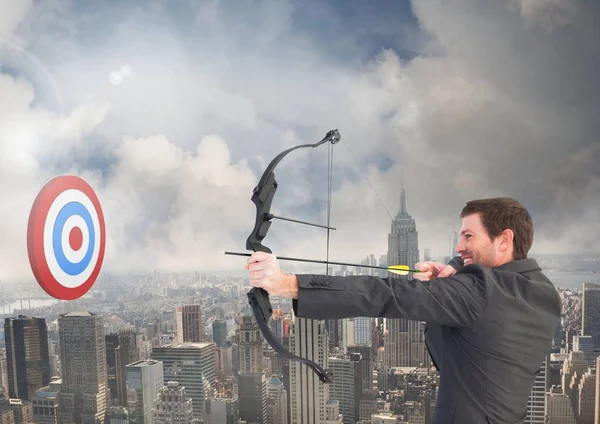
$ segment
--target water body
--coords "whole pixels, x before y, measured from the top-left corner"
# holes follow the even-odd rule
[[[46,307],[51,306],[61,301],[59,300],[50,298],[48,299],[38,299],[29,301],[24,299],[25,300],[15,302],[8,305],[0,306],[0,312],[10,315],[14,313],[15,310],[29,309],[31,306],[31,309]]]
[[[600,284],[600,273],[594,272],[565,271],[561,270],[545,270],[544,272],[547,276],[554,284],[556,286],[565,289],[574,289],[583,290],[583,283],[596,283]]]

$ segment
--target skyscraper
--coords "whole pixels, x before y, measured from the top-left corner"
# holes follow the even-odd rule
[[[212,326],[213,332],[213,342],[219,347],[224,346],[228,339],[228,333],[227,324],[226,320],[218,319],[213,322]]]
[[[260,373],[264,372],[262,344],[264,340],[257,322],[251,309],[247,306],[242,312],[239,324],[239,346],[240,374],[249,373]]]
[[[163,363],[159,361],[149,360],[142,360],[130,364],[126,366],[126,381],[128,392],[128,406],[130,420],[136,424],[154,424],[154,415],[152,411],[154,405],[154,401],[164,385]]]
[[[194,417],[193,399],[189,394],[187,388],[183,385],[176,381],[168,381],[166,386],[163,386],[159,392],[154,404],[153,412],[154,416],[154,422],[163,423],[192,424]]]
[[[531,391],[527,406],[525,424],[541,424],[545,423],[546,399],[547,380],[549,375],[550,352],[547,356],[544,360],[536,377]]]
[[[200,305],[195,304],[193,305],[183,305],[177,306],[176,311],[177,339],[177,343],[192,342],[203,342],[203,330],[202,313]]]
[[[62,383],[58,398],[58,424],[94,424],[98,422],[104,422],[108,399],[106,350],[103,321],[102,317],[87,311],[77,311],[65,314],[61,314],[58,320],[59,328],[59,338],[62,373]]]
[[[127,406],[126,371],[126,366],[131,363],[136,362],[139,358],[139,352],[137,346],[135,333],[131,330],[121,330],[117,333],[105,335],[107,358],[107,371],[110,400],[114,400],[114,406]]]
[[[408,213],[405,190],[402,184],[400,196],[400,207],[398,212],[391,223],[391,231],[388,236],[388,244],[387,261],[388,265],[403,264],[411,267],[419,261],[418,234],[414,218]],[[389,273],[390,277],[401,278],[403,277]]]
[[[297,361],[289,361],[290,379],[290,396],[291,424],[323,424],[325,420],[326,403],[329,397],[329,385],[321,383],[317,375],[305,365]],[[296,317],[291,328],[290,337],[290,352],[298,356],[312,360],[326,370],[328,367],[328,334],[326,330],[324,321],[301,318]]]
[[[37,390],[49,384],[50,380],[50,366],[47,330],[45,319],[19,315],[17,318],[5,318],[4,329],[7,359],[6,357],[8,397],[25,400],[31,400]]]
[[[582,308],[582,335],[592,336],[594,343],[594,348],[596,352],[600,351],[600,284],[592,283],[583,283]]]
[[[185,387],[185,392],[192,400],[194,418],[203,420],[205,398],[204,383],[204,378],[214,387],[216,375],[215,370],[215,355],[216,347],[214,343],[208,343],[204,342],[198,343],[186,342],[170,345],[166,345],[153,347],[152,354],[152,359],[163,362],[164,379],[167,383],[171,381],[177,381],[179,385]]]
[[[408,366],[424,366],[426,353],[424,338],[424,326],[419,322],[410,321],[402,318],[386,320],[388,332],[385,344],[384,362],[387,367]],[[419,262],[418,235],[414,218],[408,213],[405,190],[402,181],[399,210],[391,224],[391,231],[388,237],[388,264],[403,264],[412,267],[415,263]],[[390,273],[389,276],[395,278],[410,278],[410,276],[400,276]]]

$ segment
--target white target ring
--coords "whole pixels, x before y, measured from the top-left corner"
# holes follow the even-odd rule
[[[83,271],[74,275],[71,275],[65,271],[67,264],[57,258],[58,249],[55,249],[55,242],[56,238],[54,235],[58,216],[65,206],[73,203],[82,205],[90,214],[95,235],[100,235],[100,228],[97,215],[90,199],[80,191],[72,189],[63,192],[56,198],[50,207],[44,228],[44,239],[45,255],[50,271],[56,280],[60,282],[63,286],[71,288],[77,287],[84,283],[90,276],[97,261],[100,245],[99,240],[82,246],[80,250],[85,255],[92,248],[91,259],[87,263]],[[79,219],[84,222],[80,228],[83,232],[92,230],[85,222],[81,215],[71,215],[66,219],[73,218],[75,222]],[[63,231],[61,231],[61,246],[64,254],[66,257],[65,251],[71,250],[68,243],[63,243],[62,238]]]
[[[28,252],[33,272],[40,285],[46,292],[59,299],[74,299],[80,297],[89,290],[98,276],[104,256],[105,244],[105,226],[103,213],[96,195],[90,186],[80,178],[75,176],[61,176],[50,181],[39,193],[31,212],[28,228]]]

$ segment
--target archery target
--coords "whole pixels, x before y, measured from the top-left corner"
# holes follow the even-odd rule
[[[102,210],[97,197],[92,188],[81,178],[73,176],[61,176],[50,181],[42,188],[35,201],[31,211],[28,230],[28,247],[30,263],[34,274],[41,287],[49,294],[58,299],[71,300],[81,297],[92,287],[101,269],[105,247],[105,225]]]

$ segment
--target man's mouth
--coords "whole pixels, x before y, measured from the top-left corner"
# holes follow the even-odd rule
[[[472,262],[472,257],[468,256],[469,257],[463,257],[463,264],[466,265]]]

